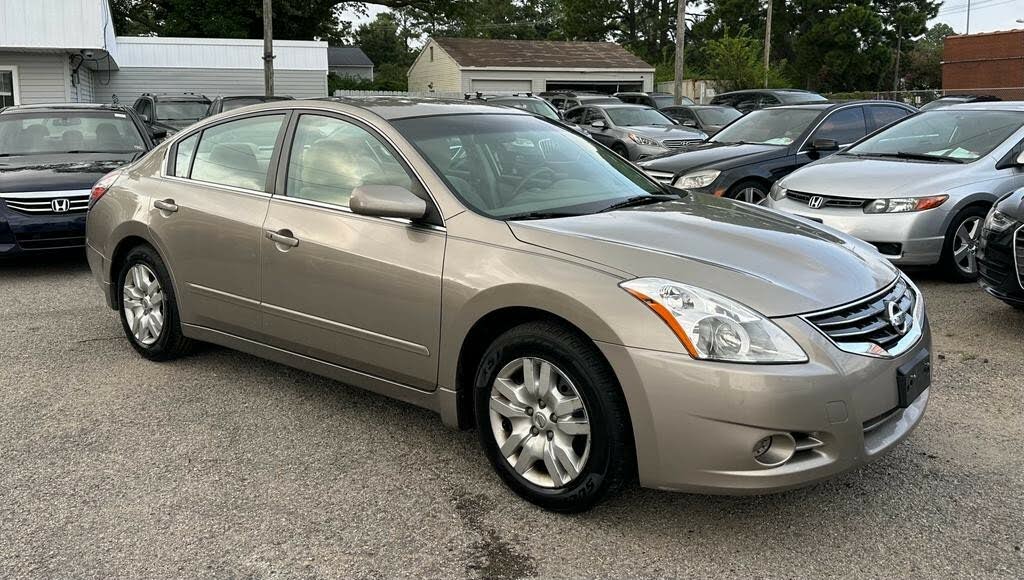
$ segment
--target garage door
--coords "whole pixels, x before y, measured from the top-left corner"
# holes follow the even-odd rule
[[[503,93],[524,92],[532,91],[532,84],[530,80],[485,79],[471,79],[471,92],[499,92]]]

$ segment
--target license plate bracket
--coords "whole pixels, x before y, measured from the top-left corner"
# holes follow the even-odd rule
[[[921,350],[908,362],[900,366],[897,372],[897,388],[900,408],[908,408],[931,384],[931,362],[929,350]]]

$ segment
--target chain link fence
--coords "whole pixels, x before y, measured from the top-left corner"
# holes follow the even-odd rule
[[[963,96],[967,95],[993,97],[1006,101],[1013,101],[1024,100],[1024,87],[1012,87],[1008,88],[952,89],[913,90],[897,91],[867,91],[824,94],[828,99],[835,101],[864,100],[895,100],[919,107],[941,97],[948,96]]]

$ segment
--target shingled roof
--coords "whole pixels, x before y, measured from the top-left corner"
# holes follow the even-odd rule
[[[624,69],[653,69],[653,67],[615,43],[603,42],[542,41],[457,38],[433,38],[443,49],[462,67],[569,68]]]

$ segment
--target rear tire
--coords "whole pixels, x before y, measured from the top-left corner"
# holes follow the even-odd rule
[[[135,350],[145,358],[155,361],[165,361],[180,357],[192,351],[196,343],[182,334],[176,299],[169,274],[162,260],[154,249],[147,245],[140,245],[130,250],[121,265],[115,287],[121,322],[126,336]]]
[[[982,224],[988,212],[988,208],[981,206],[970,206],[958,212],[952,221],[947,231],[939,264],[945,277],[951,281],[963,283],[976,281],[978,277],[977,263],[975,256],[978,240],[980,236]]]
[[[578,512],[588,509],[606,497],[617,492],[632,478],[635,466],[632,432],[625,400],[612,370],[593,343],[573,329],[553,322],[538,321],[524,324],[502,334],[487,349],[477,369],[474,384],[474,401],[476,421],[484,450],[501,479],[522,498],[547,509],[560,512]]]

